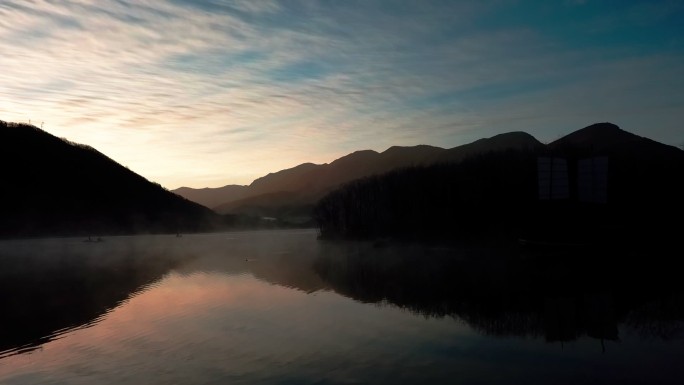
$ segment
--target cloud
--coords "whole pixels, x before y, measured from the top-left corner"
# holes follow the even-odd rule
[[[598,11],[576,21],[562,19],[554,29],[544,24],[546,13],[505,1],[484,5],[479,2],[364,2],[183,0],[163,1],[36,0],[31,2],[13,0],[0,3],[0,120],[45,121],[45,129],[55,135],[91,145],[135,171],[170,188],[186,185],[197,187],[250,182],[261,175],[308,161],[323,163],[362,147],[382,150],[393,145],[434,144],[448,147],[536,122],[531,130],[545,138],[557,134],[542,124],[562,124],[560,117],[579,125],[589,124],[594,116],[632,116],[641,108],[640,122],[682,102],[681,93],[676,91],[678,67],[682,57],[681,43],[669,37],[668,10],[651,15],[638,45],[615,36],[633,36],[643,22],[633,19],[634,11],[644,4],[611,11],[610,22],[598,30],[595,23],[605,14]],[[671,111],[660,117],[660,140],[680,141],[671,128],[682,114]]]

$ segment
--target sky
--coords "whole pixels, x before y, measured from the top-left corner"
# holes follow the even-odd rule
[[[139,174],[170,189],[185,186],[198,188],[250,183],[255,178],[305,162],[326,163],[357,150],[428,144],[448,148],[509,131],[526,131],[545,143],[596,122],[613,122],[628,131],[677,147],[684,144],[684,1],[573,0],[541,1],[319,0],[1,0],[0,5],[0,120],[31,123],[54,135],[91,146]]]

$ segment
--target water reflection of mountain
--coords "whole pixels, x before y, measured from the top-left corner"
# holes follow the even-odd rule
[[[485,247],[477,245],[444,248],[402,245],[381,247],[365,242],[315,242],[313,232],[276,231],[218,235],[203,238],[201,242],[193,241],[194,253],[201,256],[175,269],[180,273],[211,272],[232,275],[249,274],[261,281],[310,293],[321,290],[329,290],[361,302],[391,304],[427,317],[452,317],[465,322],[475,330],[488,335],[542,337],[550,341],[570,341],[585,336],[608,340],[619,340],[619,327],[623,326],[641,334],[669,339],[681,336],[684,319],[684,290],[677,283],[676,269],[669,268],[665,260],[654,260],[654,256],[638,250],[630,252],[576,250],[576,254],[556,251],[522,252],[516,248]]]
[[[667,339],[681,337],[684,324],[684,292],[674,271],[661,261],[654,261],[653,257],[640,259],[636,254],[610,256],[604,251],[598,254],[584,250],[574,254],[522,254],[518,249],[470,247],[454,248],[387,247],[374,248],[369,244],[332,244],[314,263],[314,269],[335,292],[362,302],[384,302],[429,317],[452,317],[462,320],[475,330],[488,335],[544,337],[548,341],[571,341],[583,336],[618,341],[623,326],[646,336]]]
[[[101,244],[90,244],[75,240],[42,240],[8,241],[0,244],[0,306],[3,315],[0,319],[0,358],[33,350],[69,331],[97,323],[110,311],[129,298],[161,278],[175,263],[175,259],[167,255],[158,247],[143,246],[125,239],[117,241],[109,239]]]
[[[0,242],[0,306],[4,316],[0,318],[0,357],[32,350],[72,330],[98,323],[113,309],[162,278],[169,271],[184,275],[209,273],[227,276],[248,274],[261,281],[310,293],[322,290],[330,290],[360,302],[383,303],[403,308],[426,317],[452,317],[466,323],[479,332],[491,335],[543,337],[550,341],[567,341],[586,336],[609,340],[619,339],[626,328],[646,336],[670,339],[681,337],[684,324],[684,289],[679,283],[677,271],[662,260],[638,259],[639,251],[627,256],[615,253],[567,255],[542,252],[524,260],[517,249],[471,246],[442,248],[410,246],[373,247],[370,243],[348,242],[317,242],[314,231],[261,232],[188,235],[182,238],[159,236],[107,238],[103,243],[85,243],[80,240],[32,240]]]

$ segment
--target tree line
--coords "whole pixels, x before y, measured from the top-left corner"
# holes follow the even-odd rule
[[[463,235],[490,233],[505,234],[510,227],[518,226],[536,200],[536,154],[531,151],[506,151],[474,157],[457,164],[441,164],[432,166],[407,168],[354,181],[345,185],[322,198],[314,208],[314,216],[323,238],[368,238],[389,237],[412,238],[451,238]]]
[[[547,149],[538,150],[510,150],[474,156],[459,163],[407,168],[350,182],[333,191],[319,201],[312,212],[322,238],[369,239],[394,238],[401,239],[442,240],[502,237],[510,239],[528,237],[550,240],[590,240],[624,237],[672,239],[682,228],[681,218],[684,214],[684,156],[678,151],[605,151],[599,154],[575,149]],[[604,203],[587,203],[578,201],[578,161],[594,155],[606,156],[609,160],[608,177],[608,200]],[[558,156],[568,160],[570,193],[566,200],[539,200],[538,159],[542,156]],[[668,222],[667,217],[678,220]]]

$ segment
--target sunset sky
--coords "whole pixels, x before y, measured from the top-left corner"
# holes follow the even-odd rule
[[[546,142],[595,122],[610,121],[628,131],[672,145],[684,145],[684,3],[680,1],[599,1],[589,0],[509,1],[253,0],[0,0],[0,120],[31,123],[54,135],[90,145],[134,171],[171,189],[182,186],[205,187],[250,183],[256,177],[305,162],[324,163],[359,149],[385,150],[389,146],[427,144],[452,147],[503,132],[523,130]]]

